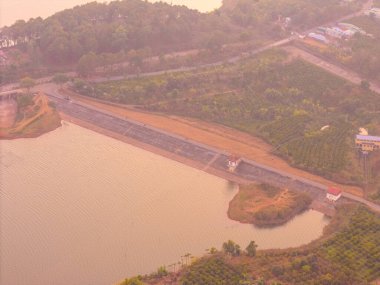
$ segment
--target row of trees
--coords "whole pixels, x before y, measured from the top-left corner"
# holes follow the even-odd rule
[[[227,242],[223,243],[223,250],[227,255],[234,256],[240,256],[242,253],[240,246],[231,240],[230,240]],[[250,257],[254,257],[256,254],[256,250],[257,246],[255,242],[253,241],[252,240],[246,248],[246,255]]]
[[[26,90],[29,95],[31,90],[37,83],[38,82],[34,79],[30,77],[25,77],[20,80],[19,85],[22,88]],[[61,86],[70,80],[70,79],[67,75],[60,73],[56,73],[52,78],[52,82],[56,83],[57,84],[61,87],[63,87]]]
[[[303,29],[316,26],[327,22],[351,11],[356,8],[360,1],[355,1],[349,5],[342,5],[342,1],[338,0],[332,0],[328,1],[324,0],[307,1],[291,0],[274,0],[260,1],[240,0],[231,12],[231,17],[234,22],[242,26],[264,26],[271,22],[279,21],[279,16],[288,17],[292,19],[292,27]]]

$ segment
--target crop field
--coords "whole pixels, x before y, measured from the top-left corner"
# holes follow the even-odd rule
[[[332,128],[332,129],[305,137],[302,137],[291,142],[284,146],[287,155],[294,158],[293,163],[307,169],[315,170],[318,173],[334,173],[344,168],[346,159],[347,152],[349,151],[348,136],[350,133],[350,125],[346,125],[342,124]]]
[[[76,90],[89,96],[121,103],[133,105],[138,108],[150,111],[187,117],[192,117],[235,128],[264,139],[273,146],[273,152],[284,158],[293,165],[329,178],[334,177],[357,183],[362,180],[362,172],[351,173],[350,169],[359,169],[356,161],[352,159],[355,155],[353,136],[359,127],[367,127],[370,131],[380,123],[377,115],[380,105],[377,95],[362,87],[353,85],[297,58],[291,59],[283,50],[272,50],[234,65],[228,64],[195,72],[186,72],[99,84],[91,86],[83,82],[76,82]]]
[[[237,285],[242,284],[241,282],[244,278],[242,271],[228,264],[221,258],[214,258],[202,260],[192,265],[182,278],[182,285],[216,285],[214,284]]]

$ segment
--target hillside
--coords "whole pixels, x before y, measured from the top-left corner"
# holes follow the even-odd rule
[[[196,49],[205,49],[218,53],[225,44],[248,42],[259,45],[267,41],[284,37],[292,30],[301,30],[330,20],[358,9],[361,0],[343,3],[339,0],[330,1],[322,0],[315,1],[293,0],[273,1],[275,0],[255,1],[240,0],[236,5],[230,5],[230,10],[217,10],[211,13],[202,13],[180,6],[136,0],[125,0],[99,4],[94,2],[62,11],[46,19],[37,18],[26,21],[20,20],[11,26],[3,28],[0,32],[0,46],[6,49],[7,55],[10,59],[8,63],[0,67],[0,79],[5,82],[14,81],[27,74],[31,76],[39,76],[59,70],[72,70],[83,57],[93,57],[96,63],[86,62],[90,66],[108,65],[125,61],[138,65],[142,58],[158,56],[172,52]],[[289,22],[284,21],[287,16],[291,18]],[[224,7],[229,6],[227,1]]]

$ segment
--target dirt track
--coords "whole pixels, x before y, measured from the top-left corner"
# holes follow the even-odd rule
[[[288,46],[283,48],[285,50],[290,53],[294,57],[298,57],[329,72],[355,84],[359,85],[365,79],[356,73],[350,70],[342,68],[324,60],[301,49],[293,46]],[[380,94],[380,86],[374,82],[370,82],[370,89],[376,93]]]
[[[51,114],[52,112],[51,108],[48,105],[49,102],[47,97],[41,93],[40,93],[33,98],[34,104],[34,106],[39,106],[40,108],[38,112],[32,117],[25,119],[18,123],[15,127],[11,132],[15,132],[14,133],[22,131],[23,129],[36,120],[46,114]]]

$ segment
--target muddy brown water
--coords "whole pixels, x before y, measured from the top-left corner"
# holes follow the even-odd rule
[[[318,212],[309,211],[298,216],[285,225],[271,229],[261,229],[229,220],[227,216],[228,203],[237,192],[237,185],[181,164],[80,127],[65,122],[61,128],[35,139],[22,139],[10,141],[0,141],[0,212],[1,216],[0,249],[0,284],[13,285],[107,285],[112,284],[130,275],[150,273],[162,265],[168,265],[180,260],[184,254],[189,253],[198,256],[204,254],[206,249],[213,246],[220,248],[224,241],[232,239],[245,248],[250,240],[255,240],[261,249],[295,247],[309,242],[319,237],[329,220]]]

